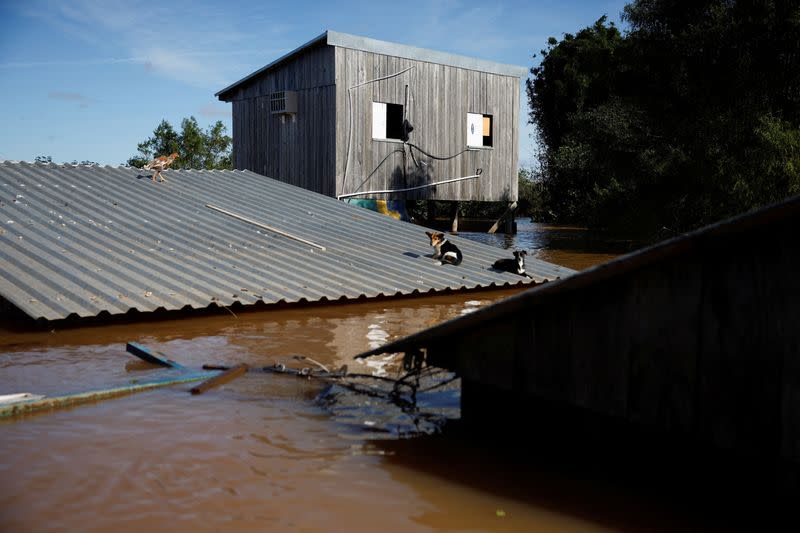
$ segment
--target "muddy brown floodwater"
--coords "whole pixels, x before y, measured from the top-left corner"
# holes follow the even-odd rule
[[[504,458],[502,453],[457,436],[448,437],[448,428],[459,415],[459,383],[419,396],[418,411],[400,408],[383,397],[371,397],[323,382],[282,375],[252,373],[197,397],[188,393],[190,383],[64,409],[0,421],[0,532],[67,531],[231,531],[590,531],[630,527],[652,529],[671,524],[672,510],[665,504],[589,482],[576,473],[560,474],[558,469],[531,469]],[[492,291],[409,299],[231,314],[35,332],[6,327],[0,330],[0,393],[27,392],[55,395],[119,385],[169,373],[139,362],[124,351],[128,340],[142,343],[194,368],[206,363],[247,363],[255,367],[281,362],[298,367],[294,354],[307,355],[327,366],[349,365],[351,372],[399,374],[398,362],[390,357],[361,364],[350,359],[355,354],[509,296],[515,291]],[[614,254],[541,249],[535,254],[578,269]]]

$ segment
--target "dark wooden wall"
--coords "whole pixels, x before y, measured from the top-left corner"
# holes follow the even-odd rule
[[[517,171],[518,167],[520,95],[519,78],[488,73],[337,47],[335,53],[336,75],[336,126],[337,136],[336,159],[337,193],[410,187],[431,182],[474,174],[477,168],[483,168],[482,178],[440,186],[405,197],[453,200],[512,201],[517,199]],[[447,161],[437,161],[422,155],[421,159],[428,163],[427,171],[421,171],[407,155],[390,152],[403,148],[401,143],[372,140],[372,101],[406,104],[406,86],[408,86],[408,118],[414,127],[409,140],[431,154],[439,156],[453,155],[467,148],[467,112],[493,115],[494,148],[468,152]],[[348,90],[357,84],[399,72],[413,66],[406,74],[362,86],[352,90],[352,111],[348,102]],[[351,123],[351,112],[353,129],[348,163],[348,134]],[[343,181],[346,165],[349,174]]]
[[[462,320],[427,344],[429,362],[459,372],[467,381],[600,413],[646,427],[690,436],[698,441],[744,454],[780,458],[800,465],[800,241],[800,197],[791,202],[615,261],[561,281],[539,287],[500,304]],[[520,421],[521,426],[535,426],[535,420]]]
[[[247,169],[285,182],[328,195],[334,195],[335,169],[336,118],[334,76],[334,49],[323,44],[302,52],[289,61],[253,78],[224,97],[232,102],[233,143],[234,163],[236,169]],[[293,119],[281,120],[280,116],[270,114],[269,101],[271,92],[290,90],[298,92],[298,112]]]

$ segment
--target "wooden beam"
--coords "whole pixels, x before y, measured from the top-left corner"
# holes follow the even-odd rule
[[[186,367],[170,359],[160,352],[153,351],[146,347],[137,343],[129,342],[126,346],[126,351],[139,358],[149,363],[181,370],[188,370]]]
[[[193,394],[201,394],[209,389],[226,383],[242,375],[248,371],[248,364],[238,364],[195,386],[189,391]]]
[[[32,401],[24,401],[0,406],[0,419],[11,416],[30,414],[38,411],[51,410],[117,397],[171,385],[206,379],[213,374],[209,372],[198,372],[138,383],[107,389],[90,391],[63,396],[37,399]]]
[[[501,215],[488,231],[488,233],[492,234],[496,232],[500,224],[509,214],[513,213],[517,206],[517,201],[513,201],[509,206],[505,212]]]

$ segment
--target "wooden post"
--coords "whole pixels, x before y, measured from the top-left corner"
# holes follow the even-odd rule
[[[508,212],[505,223],[505,235],[511,235],[515,233],[515,216],[517,203],[514,202],[509,205]]]
[[[436,211],[436,205],[435,200],[427,200],[427,210],[428,226],[435,227]]]
[[[460,203],[456,201],[453,206],[451,218],[451,233],[458,234],[459,213]]]

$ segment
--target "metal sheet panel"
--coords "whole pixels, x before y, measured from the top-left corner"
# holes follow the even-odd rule
[[[0,162],[0,295],[33,318],[51,320],[138,311],[172,310],[220,305],[339,300],[511,285],[531,282],[520,277],[491,270],[490,265],[503,254],[502,250],[457,237],[450,237],[464,252],[464,262],[457,267],[434,265],[425,229],[247,171],[206,171],[166,170],[166,183],[153,183],[148,172],[132,168]],[[528,260],[528,271],[538,283],[569,275],[573,270],[536,260]],[[212,205],[280,231],[272,231],[206,207]],[[285,234],[322,246],[324,250],[289,237]]]

